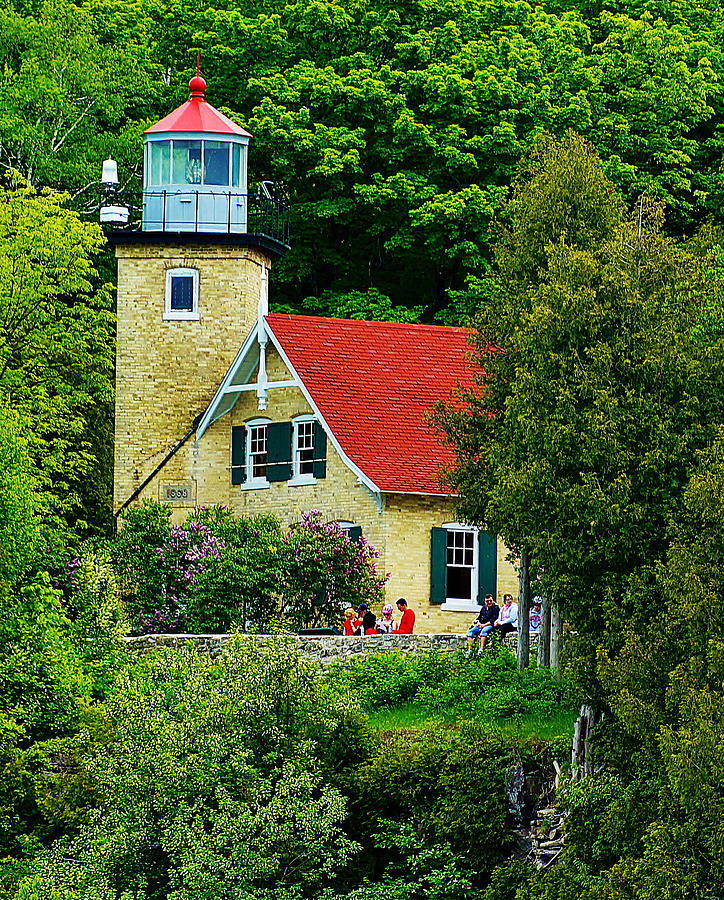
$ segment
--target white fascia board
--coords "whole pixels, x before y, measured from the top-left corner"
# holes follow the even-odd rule
[[[407,491],[396,489],[394,490],[386,490],[382,493],[391,494],[400,494],[414,496],[425,496],[445,498],[454,498],[460,496],[455,493],[445,493],[426,491]]]
[[[223,379],[211,402],[204,413],[197,429],[195,440],[199,440],[214,420],[213,416],[232,381],[240,368],[256,345],[257,331],[256,325],[250,332],[235,359]]]
[[[340,457],[347,466],[369,490],[376,494],[383,494],[379,488],[348,456],[339,443],[336,437],[322,415],[318,407],[300,376],[296,371],[269,323],[266,323],[267,333],[288,369],[297,382],[299,387],[314,413],[316,418],[320,422]]]

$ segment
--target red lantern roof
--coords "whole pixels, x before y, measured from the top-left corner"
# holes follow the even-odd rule
[[[212,106],[203,98],[207,83],[198,73],[189,83],[191,97],[187,102],[153,126],[146,130],[145,134],[153,134],[175,132],[210,133],[251,137],[250,133],[235,123]]]

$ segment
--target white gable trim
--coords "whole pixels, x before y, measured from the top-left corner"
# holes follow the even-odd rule
[[[232,410],[240,393],[259,389],[258,382],[250,382],[240,385],[231,384],[241,368],[256,350],[258,355],[260,327],[265,330],[265,337],[269,337],[292,376],[291,380],[265,383],[265,389],[298,386],[338,454],[347,467],[356,475],[360,482],[374,494],[381,496],[382,492],[372,480],[353,462],[342,448],[292,364],[278,339],[267,322],[262,319],[250,332],[201,419],[197,428],[195,439],[198,442],[213,423]],[[223,413],[216,414],[224,398],[232,394],[236,395],[232,404]]]

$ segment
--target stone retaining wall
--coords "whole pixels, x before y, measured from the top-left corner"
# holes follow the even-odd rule
[[[363,655],[396,651],[407,654],[435,649],[444,652],[452,652],[465,646],[465,636],[452,634],[424,634],[402,635],[391,634],[358,637],[332,636],[300,636],[296,638],[302,653],[326,665],[338,660],[346,660]],[[167,634],[130,637],[126,639],[129,646],[138,652],[145,653],[157,648],[183,649],[190,646],[203,655],[218,656],[231,636],[225,634]],[[245,635],[244,639],[266,644],[271,638],[267,635]],[[506,643],[514,649],[517,645],[517,634],[506,635]],[[531,635],[531,645],[535,641]]]

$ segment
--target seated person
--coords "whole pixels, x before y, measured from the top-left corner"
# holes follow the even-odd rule
[[[535,596],[532,601],[532,605],[529,616],[529,630],[530,634],[540,634],[542,627],[542,598]]]
[[[467,639],[468,647],[466,653],[468,657],[471,655],[473,647],[477,639],[482,636],[487,636],[492,628],[499,615],[500,609],[491,594],[487,594],[484,599],[484,604],[481,608],[476,619],[467,632]]]
[[[485,647],[489,634],[496,633],[502,636],[513,631],[517,631],[518,621],[518,604],[514,603],[512,594],[505,594],[503,598],[504,604],[501,610],[498,620],[494,622],[491,631],[488,635],[483,635],[481,642],[481,649]]]

